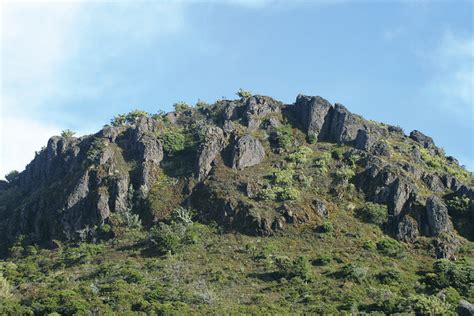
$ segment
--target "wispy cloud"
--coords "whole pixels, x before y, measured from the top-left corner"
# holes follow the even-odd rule
[[[62,107],[51,109],[50,105],[52,101],[72,99],[79,95],[97,96],[101,94],[105,86],[113,85],[113,79],[102,82],[95,82],[93,73],[102,70],[104,63],[120,54],[126,54],[127,49],[142,45],[180,31],[183,25],[182,2],[139,3],[128,1],[102,1],[88,0],[78,1],[57,0],[49,2],[33,1],[24,2],[5,1],[1,3],[2,31],[0,52],[1,56],[0,135],[0,178],[12,169],[22,170],[34,156],[34,152],[46,144],[49,137],[68,127],[49,122],[45,117],[69,117],[66,101]],[[81,69],[78,73],[86,76],[79,78],[72,78],[71,69]],[[91,37],[97,42],[91,43]],[[89,69],[82,69],[86,64]]]
[[[434,93],[440,95],[440,105],[456,114],[467,115],[473,115],[474,107],[474,38],[472,36],[462,36],[448,31],[443,34],[440,40],[437,47],[427,56],[433,70],[432,80],[428,83],[428,89]]]

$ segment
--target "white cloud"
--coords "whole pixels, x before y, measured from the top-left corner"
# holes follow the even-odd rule
[[[429,56],[429,60],[433,69],[433,76],[428,88],[432,93],[441,95],[440,105],[452,113],[459,115],[473,115],[474,107],[474,38],[471,36],[464,36],[456,35],[451,32],[446,32],[441,38],[438,46]]]
[[[161,35],[173,34],[181,30],[184,22],[181,2],[148,2],[84,0],[80,1],[56,0],[47,2],[41,1],[0,1],[2,33],[0,51],[1,68],[0,73],[1,84],[0,107],[0,178],[11,169],[22,170],[34,156],[34,152],[46,144],[48,138],[67,126],[61,128],[42,119],[51,100],[73,99],[85,95],[97,97],[103,92],[104,85],[113,85],[113,78],[104,84],[90,79],[72,78],[67,69],[84,56],[89,56],[91,52],[83,49],[94,49],[89,42],[90,36],[98,36],[100,42],[95,44],[100,46],[92,53],[94,60],[89,71],[97,71],[105,61],[128,48],[154,40]],[[69,117],[66,103],[62,108],[46,114],[51,117]]]

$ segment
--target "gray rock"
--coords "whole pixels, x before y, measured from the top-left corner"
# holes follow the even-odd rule
[[[224,136],[223,130],[218,127],[213,126],[206,129],[204,141],[200,147],[198,151],[198,156],[196,164],[196,173],[198,181],[203,181],[208,175],[212,168],[212,164],[218,155],[226,145],[226,140]]]
[[[459,304],[456,309],[456,312],[461,316],[474,316],[474,304],[471,303],[465,300],[460,300]]]
[[[0,192],[4,191],[4,190],[8,189],[9,185],[9,183],[8,182],[4,180],[0,180]]]
[[[263,96],[254,96],[246,99],[245,110],[245,119],[249,130],[252,131],[258,129],[262,123],[264,118],[271,114],[277,114],[281,113],[282,103],[277,101],[269,97]]]
[[[329,213],[327,209],[326,205],[323,201],[319,199],[315,199],[312,203],[312,205],[317,214],[319,214],[321,217],[326,218],[328,217]]]
[[[259,164],[265,157],[265,150],[263,146],[260,141],[256,139],[249,135],[246,135],[239,139],[235,145],[232,156],[232,167],[237,169],[241,169]]]
[[[373,154],[379,156],[386,156],[386,157],[390,156],[390,152],[389,145],[386,143],[381,141],[377,141],[372,147],[370,151]]]
[[[418,225],[417,221],[410,216],[409,215],[405,215],[400,221],[398,224],[396,234],[396,238],[399,240],[412,243],[416,241],[416,240],[419,236],[419,232]]]
[[[318,96],[314,97],[307,96],[303,95],[298,95],[294,106],[297,120],[300,122],[305,131],[309,135],[314,135],[317,139],[322,132],[323,132],[323,128],[330,110],[334,107],[326,100]],[[322,135],[321,139],[322,138],[326,135]]]
[[[425,173],[421,178],[422,180],[432,192],[444,192],[445,188],[445,186],[442,181],[437,175],[433,174]]]
[[[419,143],[425,148],[435,147],[434,146],[434,142],[432,138],[427,136],[419,131],[418,130],[414,130],[410,133],[409,137],[415,141]]]
[[[355,141],[355,148],[362,150],[369,151],[375,142],[376,141],[375,137],[366,130],[358,130],[357,135]]]
[[[448,214],[448,211],[441,199],[433,195],[428,198],[426,204],[426,211],[428,224],[431,236],[438,236],[442,233],[448,231],[452,229],[452,224]]]

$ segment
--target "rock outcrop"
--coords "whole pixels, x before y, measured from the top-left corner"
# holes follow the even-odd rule
[[[223,130],[218,127],[209,127],[205,132],[205,139],[198,151],[198,156],[196,166],[196,172],[198,181],[203,181],[208,175],[212,168],[212,164],[215,160],[218,154],[222,151],[226,144],[226,139]]]
[[[428,198],[426,203],[426,207],[427,219],[431,236],[438,236],[444,232],[448,231],[452,229],[452,224],[448,214],[448,211],[444,203],[437,196],[433,195]]]
[[[111,224],[110,217],[115,213],[139,209],[145,225],[148,219],[163,218],[154,216],[150,196],[158,203],[167,199],[175,206],[180,204],[195,208],[203,221],[214,221],[228,228],[251,234],[269,235],[286,226],[329,218],[329,211],[338,208],[332,200],[333,184],[344,192],[338,196],[345,199],[352,194],[387,206],[389,218],[384,230],[403,242],[413,242],[421,235],[433,237],[438,243],[435,247],[439,257],[450,257],[454,251],[442,237],[454,229],[441,196],[474,196],[474,191],[465,180],[470,179],[453,158],[444,157],[431,138],[415,130],[407,137],[400,128],[366,120],[337,103],[333,104],[320,97],[299,95],[294,104],[286,105],[267,96],[254,96],[233,100],[221,100],[212,105],[156,115],[141,115],[123,123],[105,127],[96,134],[78,138],[53,136],[27,167],[11,182],[0,181],[0,229],[6,232],[6,239],[12,242],[17,235],[26,235],[33,241],[78,238],[80,231],[96,229],[104,224]],[[283,125],[292,131],[284,137],[290,138],[288,149],[276,144],[277,129]],[[449,167],[436,170],[426,162],[427,151]],[[348,175],[356,173],[355,177],[347,176],[341,188],[336,181],[338,170],[349,170]],[[157,192],[163,183],[173,186],[169,197],[165,190]],[[263,170],[265,160],[275,169]],[[304,145],[309,150],[308,154],[297,151]],[[424,208],[424,197],[431,195]],[[251,170],[243,169],[262,164]]]
[[[241,169],[259,164],[265,157],[265,150],[263,146],[259,140],[249,135],[245,135],[237,141],[233,150],[232,159],[232,167],[237,169]]]
[[[465,300],[461,300],[459,303],[459,304],[456,309],[456,312],[461,316],[474,316],[474,304],[472,304]]]

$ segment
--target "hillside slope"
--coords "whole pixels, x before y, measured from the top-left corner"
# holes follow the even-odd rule
[[[285,104],[269,97],[242,93],[238,100],[221,100],[211,105],[200,102],[195,108],[179,102],[175,112],[153,114],[137,111],[116,117],[98,133],[78,138],[68,134],[52,137],[26,169],[0,185],[0,215],[1,247],[5,260],[0,263],[0,299],[5,300],[5,312],[73,314],[182,311],[187,312],[298,312],[334,313],[338,311],[368,311],[434,313],[465,310],[474,299],[474,177],[433,143],[432,139],[416,130],[406,136],[401,128],[367,120],[349,111],[341,104],[333,105],[323,98],[299,95],[294,104]]]

